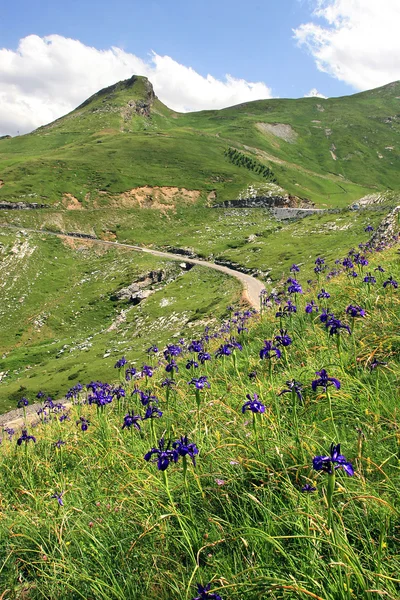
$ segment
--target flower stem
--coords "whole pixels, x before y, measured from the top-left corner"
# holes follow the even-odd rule
[[[328,528],[331,529],[332,525],[332,514],[333,502],[333,498],[335,483],[335,471],[333,467],[332,469],[332,473],[328,474],[327,496],[328,506]]]

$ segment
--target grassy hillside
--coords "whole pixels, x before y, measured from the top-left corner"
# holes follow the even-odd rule
[[[360,238],[368,238],[364,231],[366,221],[375,228],[389,210],[388,204],[374,206],[369,210],[357,212],[351,210],[330,214],[317,214],[292,222],[280,222],[273,218],[266,209],[213,209],[197,206],[182,206],[172,213],[145,209],[103,209],[80,211],[39,210],[33,211],[0,211],[0,223],[61,232],[81,232],[101,238],[105,236],[120,241],[165,250],[176,248],[188,249],[203,258],[210,260],[227,260],[246,268],[267,273],[276,281],[289,266],[294,253],[308,268],[319,253],[335,258],[338,252],[342,252],[357,244]]]
[[[0,178],[4,183],[0,189],[0,200],[31,200],[46,204],[61,204],[64,194],[72,194],[84,208],[107,204],[116,195],[141,186],[173,187],[199,191],[202,202],[213,191],[218,200],[233,199],[250,185],[261,185],[266,182],[262,174],[231,162],[224,152],[229,148],[235,148],[248,157],[271,169],[279,184],[290,194],[307,198],[321,205],[343,206],[369,192],[399,188],[399,135],[398,112],[400,89],[399,81],[372,91],[341,98],[324,99],[306,98],[295,100],[277,99],[247,103],[223,110],[181,114],[171,111],[155,98],[151,85],[145,78],[135,77],[99,92],[67,116],[28,135],[0,141]]]
[[[338,600],[398,598],[400,561],[398,552],[399,484],[398,459],[399,311],[398,289],[383,282],[400,280],[397,246],[374,255],[365,250],[369,265],[357,265],[358,278],[343,274],[326,281],[323,271],[308,284],[306,273],[286,271],[286,278],[296,276],[305,292],[266,299],[264,314],[252,320],[237,314],[217,330],[218,339],[203,334],[200,345],[212,356],[201,364],[197,346],[179,353],[175,337],[167,359],[160,353],[142,359],[156,367],[154,375],[125,382],[125,365],[112,377],[112,386],[75,392],[74,407],[47,408],[36,428],[30,425],[26,435],[6,433],[0,448],[1,479],[0,562],[2,590],[10,599],[25,598],[124,600],[131,597],[152,600],[219,598],[223,600],[294,599]],[[340,320],[334,332],[319,319],[324,309]],[[166,377],[171,377],[172,352],[180,371],[173,367],[174,387],[161,386]],[[207,377],[210,385],[196,391],[190,379]],[[288,298],[297,306],[297,312],[282,311]],[[313,300],[319,305],[319,312],[306,313],[305,308]],[[358,316],[353,318],[345,308],[359,305]],[[188,359],[195,359],[200,366],[186,369]],[[336,263],[326,260],[327,271],[338,268]],[[363,282],[370,271],[377,283]],[[115,396],[111,403],[103,405],[104,395]],[[331,296],[318,299],[322,286]],[[242,346],[232,348],[232,335]],[[158,448],[160,438],[165,438],[165,447]],[[268,353],[266,339],[275,347]],[[295,252],[291,262],[300,262]]]
[[[0,230],[0,269],[2,281],[0,319],[0,371],[2,376],[0,390],[0,413],[12,408],[21,394],[32,394],[35,390],[46,388],[56,397],[64,393],[75,381],[89,377],[99,378],[112,374],[113,359],[123,353],[133,362],[142,357],[150,338],[154,344],[163,344],[173,335],[179,337],[203,329],[205,323],[211,324],[224,313],[228,304],[238,302],[241,294],[240,284],[231,278],[202,267],[196,267],[186,273],[178,264],[128,250],[94,246],[89,242],[77,240],[63,240],[53,237]],[[164,271],[164,281],[145,287],[156,291],[136,306],[127,299],[117,299],[116,292],[130,285],[152,271]]]

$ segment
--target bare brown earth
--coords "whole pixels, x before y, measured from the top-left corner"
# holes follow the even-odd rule
[[[198,190],[189,190],[185,188],[169,187],[165,186],[159,187],[144,186],[135,188],[109,198],[109,202],[112,207],[119,208],[125,208],[136,207],[158,209],[158,210],[173,209],[178,201],[182,201],[188,203],[194,203],[199,199],[201,192]]]
[[[80,203],[78,199],[71,194],[67,193],[64,193],[62,201],[62,205],[68,210],[82,210],[83,208],[82,204]]]

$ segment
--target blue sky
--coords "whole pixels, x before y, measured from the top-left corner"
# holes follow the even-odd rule
[[[181,111],[223,107],[246,101],[271,97],[302,97],[314,90],[313,95],[340,96],[375,87],[400,79],[400,0],[305,0],[113,0],[79,0],[59,1],[15,0],[3,3],[0,25],[0,134],[29,131],[68,112],[99,89],[135,73],[149,77],[158,96],[170,107]]]
[[[104,0],[77,0],[44,2],[31,0],[18,0],[6,3],[0,25],[0,46],[15,50],[20,39],[30,34],[44,36],[55,34],[80,40],[83,44],[102,49],[116,46],[145,59],[152,49],[158,54],[171,56],[174,60],[191,67],[204,76],[208,74],[221,78],[227,74],[250,81],[263,81],[271,88],[274,96],[285,97],[301,97],[314,87],[329,97],[353,93],[356,89],[318,70],[312,57],[304,48],[300,48],[293,36],[293,29],[309,20],[317,2],[305,0],[176,0],[116,0],[112,2]]]

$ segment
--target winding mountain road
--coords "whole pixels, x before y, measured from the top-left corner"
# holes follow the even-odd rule
[[[254,308],[258,309],[260,292],[264,289],[264,285],[258,280],[251,276],[227,267],[198,259],[188,258],[186,256],[144,248],[139,246],[128,244],[101,240],[60,233],[18,227],[10,225],[0,224],[0,228],[10,229],[43,235],[49,235],[76,240],[86,240],[93,243],[116,247],[127,248],[137,252],[144,252],[162,258],[197,265],[214,269],[239,280],[243,287],[244,296],[247,300]],[[0,416],[0,427],[9,427],[17,429],[23,426],[24,422],[22,409],[16,409]],[[40,404],[29,406],[27,412],[27,420],[30,421],[36,416],[36,411]]]
[[[90,237],[54,232],[19,227],[10,225],[0,224],[0,227],[10,229],[38,234],[44,235],[48,235],[75,240],[79,239],[86,240],[96,244],[100,244],[115,247],[127,248],[137,252],[147,253],[162,258],[201,266],[211,268],[236,278],[240,281],[243,287],[244,296],[251,306],[257,309],[259,308],[259,296],[264,287],[263,283],[249,275],[227,267],[199,259],[188,258],[184,255],[180,255],[151,249],[135,245],[125,243],[101,240]]]

